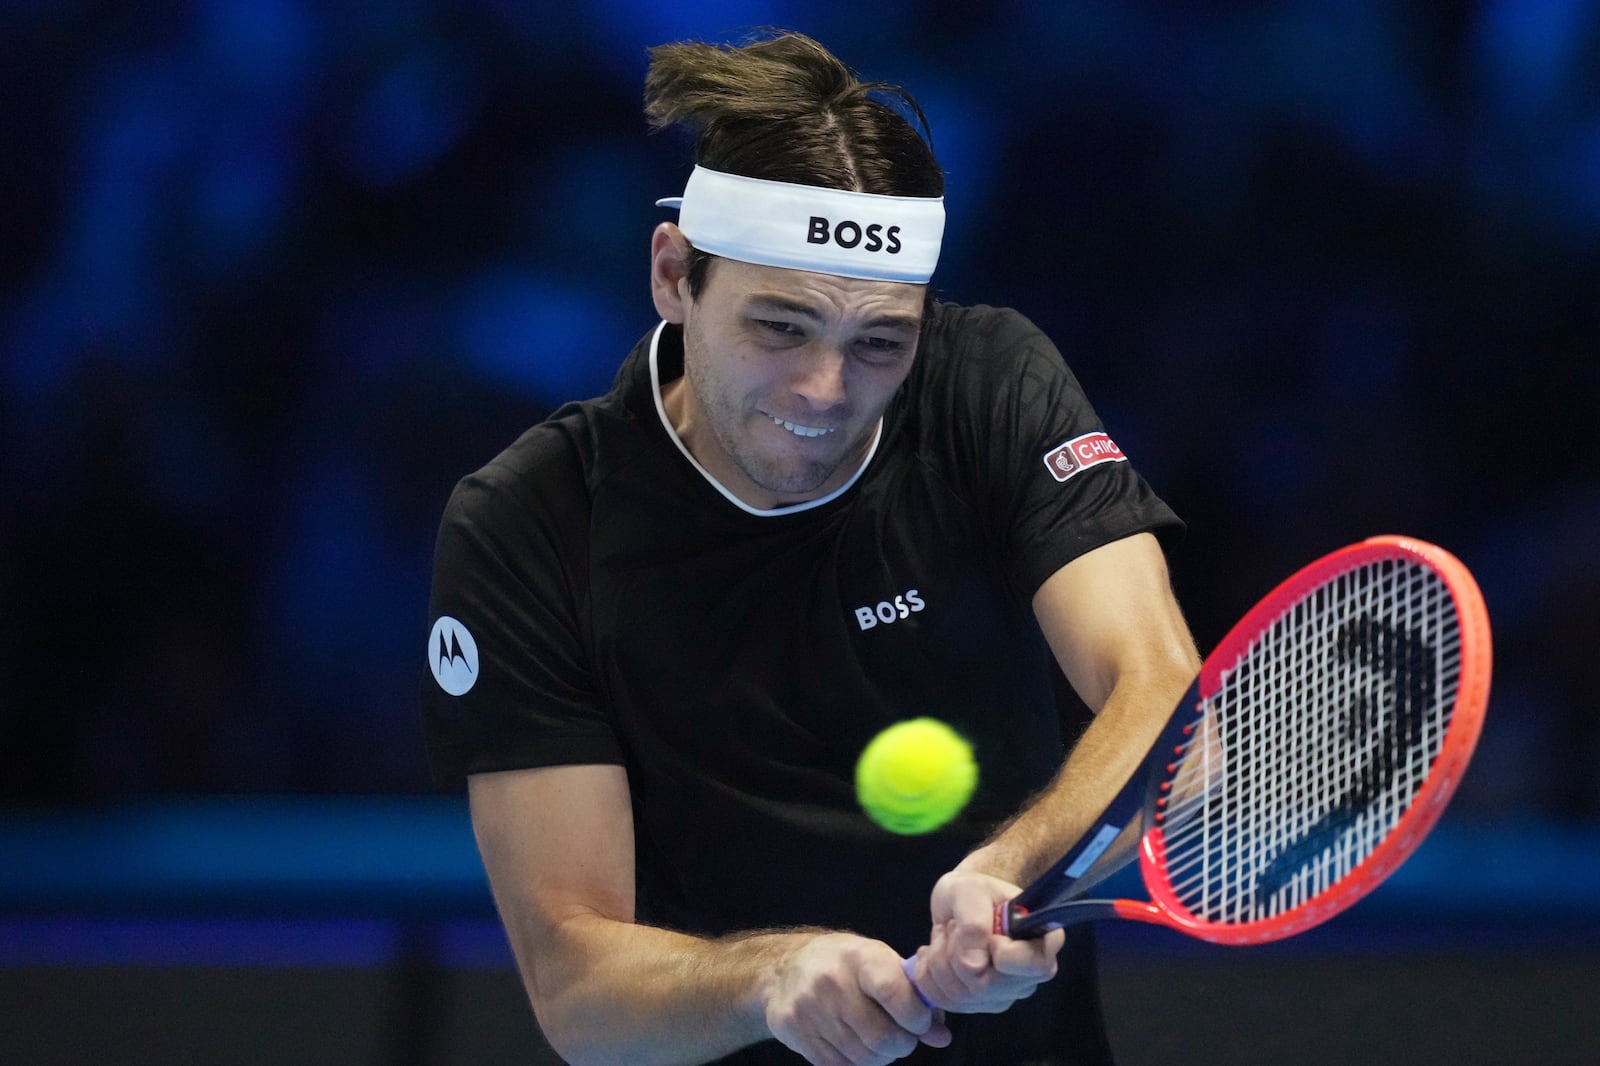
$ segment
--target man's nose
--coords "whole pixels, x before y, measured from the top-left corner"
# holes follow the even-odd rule
[[[815,409],[822,410],[840,405],[847,399],[844,372],[845,354],[831,345],[814,345],[801,354],[792,383],[795,392],[802,397]]]

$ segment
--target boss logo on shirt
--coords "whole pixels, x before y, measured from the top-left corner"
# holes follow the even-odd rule
[[[1126,461],[1127,457],[1105,432],[1093,432],[1073,438],[1049,452],[1043,458],[1046,466],[1057,482],[1064,482],[1081,471],[1106,462]]]
[[[917,589],[913,588],[895,596],[893,601],[885,600],[873,605],[857,607],[854,613],[860,629],[864,631],[881,624],[888,625],[907,618],[910,614],[922,611],[926,606]]]
[[[831,241],[841,247],[851,249],[861,246],[864,251],[871,252],[883,251],[887,254],[897,254],[903,249],[899,237],[902,227],[895,225],[886,227],[877,223],[864,225],[852,220],[844,220],[834,223],[824,216],[810,216],[807,243],[826,244]]]

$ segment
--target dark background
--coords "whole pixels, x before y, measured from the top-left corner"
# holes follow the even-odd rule
[[[123,841],[104,826],[146,812],[271,811],[262,853],[301,859],[309,803],[457,802],[428,781],[414,696],[423,671],[431,539],[456,480],[564,399],[599,393],[630,344],[655,323],[645,286],[653,200],[682,190],[690,148],[639,113],[646,47],[761,24],[810,32],[868,77],[905,84],[919,98],[947,174],[950,223],[936,287],[946,298],[1007,304],[1028,313],[1056,339],[1119,443],[1190,524],[1171,561],[1180,597],[1203,649],[1278,579],[1315,555],[1372,533],[1407,532],[1455,551],[1478,574],[1496,636],[1496,674],[1487,731],[1443,829],[1492,871],[1446,868],[1427,888],[1481,909],[1531,892],[1600,896],[1592,850],[1572,882],[1573,849],[1527,841],[1600,840],[1600,723],[1580,665],[1600,642],[1600,5],[1586,0],[1444,3],[10,2],[0,9],[0,935],[31,929],[19,967],[68,965],[38,921],[135,910],[183,914],[225,862],[132,895],[114,869],[95,870],[52,826]],[[448,907],[483,906],[459,819]],[[313,864],[295,906],[347,891]],[[239,875],[273,912],[271,874]]]

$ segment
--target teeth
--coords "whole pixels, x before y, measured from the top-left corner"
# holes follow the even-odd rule
[[[786,430],[798,436],[810,438],[817,437],[833,432],[832,428],[818,428],[808,427],[789,422],[773,415],[773,422]]]

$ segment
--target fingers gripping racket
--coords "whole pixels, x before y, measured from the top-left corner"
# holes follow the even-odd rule
[[[1209,656],[1142,766],[1085,836],[1018,897],[997,910],[996,931],[1026,939],[1068,924],[1111,917],[1162,924],[1207,941],[1229,944],[1262,943],[1301,933],[1343,911],[1375,888],[1415,850],[1441,815],[1472,754],[1486,709],[1491,671],[1491,635],[1482,596],[1466,567],[1444,549],[1406,537],[1378,537],[1335,551],[1293,574],[1246,614]],[[1139,866],[1151,900],[1071,900],[1077,882],[1134,818],[1143,815]]]

